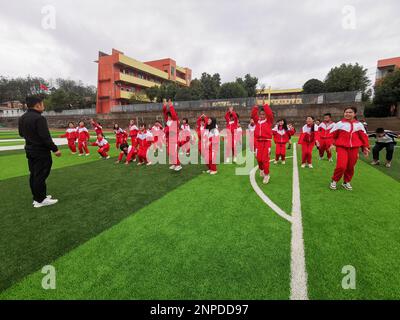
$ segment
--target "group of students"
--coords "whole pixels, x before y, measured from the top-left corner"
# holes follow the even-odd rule
[[[117,163],[121,163],[125,156],[125,164],[135,161],[140,165],[151,165],[148,156],[148,152],[151,147],[156,151],[163,152],[163,145],[165,144],[170,163],[170,170],[180,171],[182,167],[179,157],[179,152],[190,154],[191,147],[197,139],[199,154],[204,158],[207,168],[205,172],[213,175],[217,173],[217,157],[219,150],[220,134],[216,119],[203,114],[196,121],[196,139],[192,136],[188,119],[180,120],[170,99],[167,104],[165,99],[162,110],[165,124],[164,128],[159,120],[150,129],[143,123],[137,127],[134,121],[130,121],[128,130],[124,130],[115,123],[114,130],[116,138],[116,146],[120,151]],[[368,137],[363,124],[356,120],[357,108],[349,107],[344,110],[344,118],[338,122],[333,122],[329,113],[325,114],[323,121],[318,126],[312,116],[307,117],[305,125],[301,129],[299,141],[302,152],[302,168],[313,168],[312,161],[312,152],[316,146],[321,160],[326,152],[329,161],[333,161],[332,150],[336,147],[337,161],[330,186],[331,189],[337,189],[337,184],[343,177],[343,187],[348,190],[352,190],[351,183],[360,148],[367,157],[370,151]],[[286,150],[291,138],[296,132],[293,126],[287,123],[285,119],[281,119],[275,123],[273,113],[268,103],[261,106],[254,106],[251,111],[248,129],[250,138],[250,150],[255,153],[264,185],[270,181],[270,160],[272,141],[276,144],[274,164],[280,162],[285,165]],[[231,106],[225,115],[227,135],[224,134],[226,162],[236,162],[237,152],[241,147],[243,131],[241,127],[238,115]],[[76,139],[78,143],[79,155],[89,155],[88,147],[89,133],[84,123],[80,122],[77,128],[71,122],[65,135],[72,153],[76,153]],[[91,123],[97,135],[97,140],[91,144],[99,147],[98,152],[102,158],[107,159],[110,145],[105,138],[100,124],[91,119]]]

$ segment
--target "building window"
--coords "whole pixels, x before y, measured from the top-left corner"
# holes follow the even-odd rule
[[[171,74],[173,77],[175,73],[175,69],[172,65],[171,67]]]

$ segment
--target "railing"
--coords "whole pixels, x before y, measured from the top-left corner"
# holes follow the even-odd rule
[[[95,115],[96,113],[96,109],[94,108],[90,108],[86,109],[78,109],[64,110],[60,112],[51,111],[47,111],[43,112],[44,117],[45,116],[63,116],[80,115],[84,116],[85,115]],[[20,109],[17,111],[18,110],[13,110],[13,112],[9,112],[8,110],[4,112],[0,112],[0,117],[7,118],[14,117],[18,117],[24,114],[25,111],[24,111]]]
[[[344,103],[348,103],[361,102],[362,94],[358,91],[353,91],[351,92],[325,93],[317,94],[301,94],[291,97],[287,95],[277,96],[272,96],[270,102],[271,106],[286,105],[323,104]],[[225,108],[229,106],[246,108],[250,108],[256,104],[261,104],[263,100],[260,97],[256,98],[245,98],[223,99],[188,101],[178,101],[174,102],[174,107],[177,109],[194,109]],[[122,105],[116,105],[111,108],[112,113],[130,112],[159,111],[162,109],[162,103],[142,103],[144,104]]]

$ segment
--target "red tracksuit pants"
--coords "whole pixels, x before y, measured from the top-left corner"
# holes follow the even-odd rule
[[[87,145],[87,141],[85,140],[78,140],[78,145],[79,153],[82,154],[84,150],[87,155],[89,152],[89,150]]]
[[[108,155],[107,151],[108,152],[110,148],[110,145],[108,144],[104,146],[99,148],[97,151],[102,157],[107,157]]]
[[[276,161],[278,161],[281,157],[282,161],[285,161],[286,153],[286,143],[276,143],[275,158]]]
[[[166,141],[167,151],[169,158],[170,163],[174,165],[180,165],[180,163],[178,151],[178,139],[177,135],[173,135],[175,136],[169,136]]]
[[[211,144],[209,147],[208,153],[208,157],[206,157],[207,167],[210,171],[217,171],[216,159],[217,157],[217,150],[215,150]]]
[[[265,141],[257,141],[256,146],[256,156],[258,164],[260,171],[263,170],[264,174],[268,175],[270,171],[269,169],[270,167],[270,161],[271,141],[269,140]]]
[[[307,164],[312,164],[312,153],[315,143],[316,142],[302,142],[302,164],[309,163]]]
[[[345,183],[351,182],[352,178],[354,174],[354,169],[356,164],[359,157],[359,148],[336,147],[337,157],[337,162],[332,179],[334,181],[339,182],[342,177]]]
[[[320,139],[319,154],[319,155],[321,158],[323,157],[325,152],[327,153],[328,159],[331,159],[332,157],[331,149],[330,149],[333,143],[333,139],[322,139],[324,138]]]
[[[226,143],[227,144],[225,148],[226,150],[226,157],[235,157],[237,156],[237,139],[235,135],[235,131],[236,130],[232,129],[227,132]]]
[[[77,149],[76,148],[76,142],[75,144],[76,139],[68,139],[68,146],[72,153],[76,153]]]
[[[148,161],[147,156],[147,152],[149,148],[149,146],[145,146],[147,147],[139,147],[138,154],[137,153],[139,163],[144,163],[142,162],[147,163]]]

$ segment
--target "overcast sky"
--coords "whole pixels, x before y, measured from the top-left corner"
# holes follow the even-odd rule
[[[139,0],[113,0],[57,1],[25,0],[21,1],[0,1],[0,75],[13,77],[31,75],[47,78],[64,77],[95,85],[97,80],[97,66],[94,62],[99,50],[109,53],[115,48],[138,60],[145,61],[168,57],[176,60],[178,65],[190,67],[193,71],[193,77],[199,77],[202,72],[220,73],[223,81],[231,81],[247,73],[257,76],[260,84],[277,88],[290,88],[301,87],[305,81],[313,77],[323,79],[331,67],[345,62],[350,63],[358,62],[369,69],[368,74],[374,79],[377,59],[400,56],[400,0],[350,0],[346,1],[310,0],[266,0],[262,1],[220,0]],[[48,4],[55,9],[55,30],[49,17]]]

